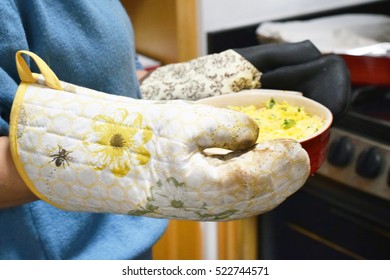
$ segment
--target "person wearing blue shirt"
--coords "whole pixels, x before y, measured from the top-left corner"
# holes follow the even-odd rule
[[[62,211],[36,198],[27,188],[16,172],[9,151],[9,116],[15,93],[20,82],[15,63],[15,53],[19,50],[29,50],[37,54],[48,63],[55,73],[64,81],[108,93],[140,98],[139,86],[136,73],[140,66],[136,59],[132,26],[126,12],[118,0],[101,0],[97,1],[75,0],[60,1],[38,0],[31,1],[13,0],[0,1],[0,148],[0,259],[150,259],[152,247],[166,229],[167,221],[163,219],[156,219],[123,215],[82,213]],[[34,63],[29,66],[35,72],[39,72]]]
[[[199,72],[198,82],[202,84],[209,78],[210,86],[202,93],[199,87],[193,87],[198,92],[184,91],[166,82],[166,72],[184,69],[182,64],[166,65],[145,78],[140,86],[137,76],[142,70],[136,56],[131,22],[119,0],[101,0],[97,1],[79,0],[56,1],[44,0],[23,1],[19,0],[1,0],[0,5],[0,195],[0,259],[150,259],[153,246],[166,229],[167,220],[128,215],[87,213],[63,211],[37,198],[27,187],[17,172],[10,151],[9,128],[10,112],[20,80],[15,62],[15,53],[20,50],[27,50],[36,54],[44,60],[62,81],[107,93],[141,99],[141,91],[144,98],[155,99],[189,99],[206,97],[215,94],[208,89],[213,88],[219,95],[223,85],[217,74],[226,77],[234,76],[239,83],[225,82],[240,89],[260,87],[298,91],[330,108],[335,118],[341,118],[348,106],[350,93],[348,72],[344,62],[339,57],[332,55],[323,56],[310,41],[292,44],[266,45],[234,50],[190,62],[186,66]],[[212,68],[191,66],[203,64],[208,58],[217,69],[215,75],[206,75],[203,70]],[[178,79],[178,83],[187,82],[196,83],[196,77],[188,77],[192,72],[169,76]],[[221,62],[220,55],[224,64],[235,63],[237,67],[234,74],[218,70]],[[33,72],[40,72],[35,64],[28,59],[28,64]],[[163,81],[154,92],[154,86],[159,80]],[[240,75],[250,75],[245,79]]]

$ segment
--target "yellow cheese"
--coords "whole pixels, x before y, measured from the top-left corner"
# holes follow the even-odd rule
[[[304,107],[293,106],[285,101],[280,103],[271,98],[267,103],[265,107],[257,108],[254,105],[250,106],[229,106],[228,108],[245,113],[254,119],[259,126],[260,130],[257,142],[280,138],[290,138],[298,141],[315,133],[324,125],[324,120],[316,115],[311,116],[305,112]]]

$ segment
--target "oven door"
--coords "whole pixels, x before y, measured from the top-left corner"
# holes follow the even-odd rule
[[[258,217],[259,245],[259,259],[320,259],[324,260],[336,259],[390,259],[390,202],[342,185],[319,175],[315,175],[309,179],[305,186],[281,205],[268,213]]]

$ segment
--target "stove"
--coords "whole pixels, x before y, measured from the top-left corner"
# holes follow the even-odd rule
[[[290,197],[282,204],[270,212],[258,217],[259,245],[258,244],[259,259],[390,259],[390,92],[390,87],[364,86],[352,89],[352,103],[347,114],[332,127],[327,158],[321,167],[306,183],[299,191]]]
[[[354,189],[373,195],[386,200],[390,201],[390,88],[386,87],[378,87],[368,86],[354,89],[352,97],[352,102],[350,110],[346,117],[344,118],[332,128],[327,160],[318,171],[319,175],[332,179]]]
[[[283,259],[314,260],[355,259],[390,260],[390,186],[389,182],[390,162],[390,92],[390,76],[385,73],[389,71],[390,57],[384,64],[376,57],[355,63],[359,57],[354,53],[344,57],[350,69],[353,88],[352,103],[349,112],[332,127],[327,159],[316,173],[308,179],[304,186],[275,209],[257,217],[257,245],[258,259]],[[259,43],[255,35],[259,24],[255,24],[237,28],[207,33],[207,49],[209,54],[223,51],[230,48],[239,48],[252,46]],[[348,6],[338,9],[323,11],[316,13],[278,19],[282,21],[307,20],[319,17],[348,13],[389,14],[390,1],[375,1],[368,3]]]

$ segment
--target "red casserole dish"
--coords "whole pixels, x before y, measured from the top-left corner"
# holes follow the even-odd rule
[[[353,85],[369,85],[390,86],[390,43],[380,43],[372,46],[354,49],[347,52],[339,54],[346,62],[350,71],[351,77],[351,81]]]

